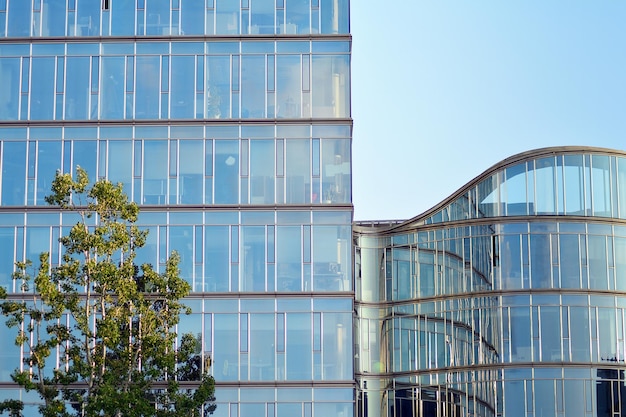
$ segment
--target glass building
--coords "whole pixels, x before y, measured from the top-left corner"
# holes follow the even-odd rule
[[[136,260],[163,269],[166,256],[174,249],[181,254],[181,273],[194,289],[187,301],[194,313],[182,318],[178,330],[202,335],[203,362],[216,379],[217,417],[353,416],[354,410],[352,248],[350,64],[349,0],[0,0],[0,255],[0,282],[15,300],[25,297],[11,277],[15,261],[38,258],[39,252],[50,251],[54,263],[60,261],[59,239],[76,220],[44,204],[56,171],[73,172],[78,164],[92,176],[122,183],[127,194],[141,207],[139,225],[150,232],[146,246]],[[0,399],[24,399],[26,415],[35,415],[38,397],[21,392],[11,381],[10,373],[21,364],[22,351],[13,344],[14,334],[0,326]]]
[[[503,160],[428,212],[407,221],[352,223],[349,1],[345,0],[0,0],[0,245],[0,283],[14,300],[26,297],[11,278],[15,263],[48,250],[57,264],[62,253],[58,240],[76,220],[43,202],[56,171],[73,172],[78,164],[92,176],[122,183],[127,194],[141,206],[139,225],[151,233],[136,261],[161,268],[172,249],[181,253],[181,274],[193,287],[187,302],[194,313],[182,318],[178,331],[201,334],[203,365],[216,378],[217,417],[401,417],[410,416],[441,417],[609,417],[626,416],[626,152],[570,147],[532,151]],[[27,367],[10,331],[0,325],[0,399],[23,399],[27,416],[36,415],[37,397],[19,390],[9,376],[16,366]]]
[[[514,156],[492,167],[431,210],[406,222],[361,222],[355,225],[355,374],[357,382],[357,415],[395,417],[419,416],[588,417],[626,416],[626,320],[626,152],[592,148],[565,147],[543,149]]]

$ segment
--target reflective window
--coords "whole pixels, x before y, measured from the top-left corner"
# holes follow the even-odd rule
[[[286,204],[297,204],[310,203],[311,197],[310,140],[287,140],[286,145]]]
[[[239,166],[239,144],[237,140],[215,140],[215,153],[214,174],[215,188],[214,192],[215,198],[214,202],[217,204],[235,204],[238,202]]]
[[[303,34],[310,33],[310,0],[292,1],[286,1],[286,24],[280,29],[280,33],[287,34]]]
[[[266,59],[265,55],[243,55],[241,62],[242,67],[241,72],[241,86],[242,118],[263,118],[266,116],[265,109],[266,98],[265,97],[265,84],[266,72],[265,63]]]
[[[31,86],[30,97],[31,101],[30,106],[30,119],[37,120],[48,120],[53,119],[55,88],[55,59],[51,57],[34,57],[32,61]]]
[[[275,20],[275,11],[274,13],[275,0],[253,0],[250,5],[250,16],[251,21],[250,32],[252,34],[274,34]]]
[[[286,380],[312,380],[312,373],[311,354],[312,350],[311,329],[311,315],[308,313],[293,313],[287,314],[286,327],[286,350],[287,354],[286,365]]]
[[[86,0],[77,0],[76,15],[76,25],[74,31],[70,30],[70,35],[74,34],[77,36],[95,36],[100,34],[99,26],[100,24],[100,11],[101,5],[97,2]]]
[[[211,119],[230,118],[230,75],[231,71],[230,62],[230,56],[210,56],[207,61],[207,118]]]
[[[101,92],[100,97],[100,117],[103,119],[124,119],[124,103],[125,99],[124,82],[125,76],[124,61],[124,57],[102,57],[102,66],[101,71],[102,75],[102,79],[100,87]]]
[[[349,56],[337,56],[313,55],[312,60],[312,91],[313,117],[325,118],[338,117],[350,117],[349,99]]]
[[[168,1],[148,0],[145,5],[146,25],[146,35],[170,35],[170,2]]]
[[[25,201],[26,158],[26,142],[4,142],[2,149],[2,205],[6,206],[11,205],[23,205]]]
[[[65,36],[65,30],[66,26],[65,22],[66,18],[66,0],[44,0],[41,12],[42,15],[41,20],[41,36]]]
[[[170,118],[194,118],[195,114],[194,108],[195,96],[195,82],[196,78],[195,71],[195,64],[196,60],[194,56],[171,56],[171,70],[172,74],[171,81],[171,107]]]
[[[111,182],[115,184],[119,182],[123,184],[125,193],[131,195],[132,173],[132,149],[130,141],[110,141],[108,144],[108,156],[107,154],[108,166],[107,177]]]
[[[8,4],[8,18],[7,33],[9,37],[26,37],[30,36],[30,28],[32,20],[31,17],[31,4],[27,1],[10,1]]]
[[[216,23],[216,34],[239,34],[240,9],[239,2],[221,0],[217,0],[215,5]]]
[[[205,8],[204,2],[186,0],[181,2],[181,28],[180,35],[200,35],[204,34],[204,26]]]
[[[229,226],[207,226],[205,229],[205,240],[204,244],[205,250],[205,271],[206,291],[215,292],[225,292],[229,290]]]
[[[110,1],[110,7],[111,35],[116,36],[132,36],[135,32],[135,18],[134,20],[135,12],[135,2],[127,1]],[[82,0],[81,3],[86,1]]]
[[[36,205],[45,205],[45,197],[51,194],[51,185],[54,179],[56,172],[61,170],[61,141],[40,141],[38,145],[37,154],[37,170],[36,193]]]
[[[0,120],[14,120],[18,119],[18,110],[20,85],[19,81],[20,77],[20,58],[10,58],[0,57],[0,77],[3,81],[3,87],[0,91]]]
[[[159,56],[138,56],[136,59],[136,69],[137,73],[136,77],[135,112],[136,119],[158,119],[160,114],[159,104],[160,102],[161,68]],[[192,82],[195,77],[191,76]]]
[[[197,140],[181,140],[179,143],[179,199],[181,204],[201,204],[203,201],[203,172],[204,168],[203,163],[203,141]]]
[[[592,178],[592,191],[593,215],[598,216],[607,217],[611,216],[611,173],[609,165],[609,157],[601,155],[592,155],[592,168],[591,172]]]
[[[301,59],[299,55],[278,55],[276,58],[276,97],[277,117],[282,118],[293,118],[300,117],[302,104],[301,97],[302,88],[301,85]]]
[[[322,33],[347,33],[349,30],[348,25],[350,21],[346,18],[348,15],[348,0],[320,0],[321,16],[321,28]]]
[[[144,142],[144,160],[148,162],[144,164],[144,170],[143,174],[144,182],[144,204],[164,204],[167,202],[168,188],[168,143],[164,140],[150,140]]]
[[[266,263],[265,250],[265,246],[266,239],[264,226],[242,226],[241,251],[242,256],[241,263],[241,272],[240,277],[241,281],[240,288],[243,291],[264,291],[266,287],[265,280],[265,267]]]
[[[277,291],[298,291],[302,290],[302,244],[301,231],[299,226],[278,226],[276,232],[276,257],[277,279]]]

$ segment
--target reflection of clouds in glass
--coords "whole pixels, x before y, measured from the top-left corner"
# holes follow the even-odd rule
[[[236,160],[232,155],[227,158],[226,157],[225,163],[226,165],[231,166],[235,164]]]

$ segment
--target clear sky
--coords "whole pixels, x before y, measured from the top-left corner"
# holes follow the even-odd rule
[[[626,150],[626,0],[408,0],[351,0],[351,30],[353,37],[352,81],[353,151],[353,198],[356,220],[408,219],[421,213],[447,197],[470,180],[504,158],[528,150],[547,146],[588,145]]]

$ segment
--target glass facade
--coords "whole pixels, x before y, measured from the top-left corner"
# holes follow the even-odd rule
[[[394,417],[417,416],[558,416],[613,417],[626,415],[625,361],[626,253],[626,153],[592,148],[560,148],[534,151],[505,160],[468,184],[446,201],[422,215],[403,223],[362,223],[355,225],[355,330],[357,394],[357,415]]]
[[[74,172],[78,164],[92,177],[122,183],[129,198],[141,206],[139,226],[150,232],[146,246],[138,253],[137,261],[163,269],[167,255],[174,249],[181,255],[181,275],[193,286],[186,302],[194,312],[182,318],[177,330],[202,335],[203,364],[216,380],[217,409],[213,415],[223,417],[354,416],[352,238],[350,68],[349,0],[0,0],[0,129],[0,283],[15,300],[25,296],[11,278],[16,260],[37,259],[40,252],[50,251],[53,263],[61,261],[59,238],[76,222],[73,216],[50,209],[44,201],[56,172]],[[20,398],[26,402],[25,415],[36,415],[37,396],[15,389],[9,374],[21,364],[22,351],[12,343],[15,335],[0,325],[0,398]]]

